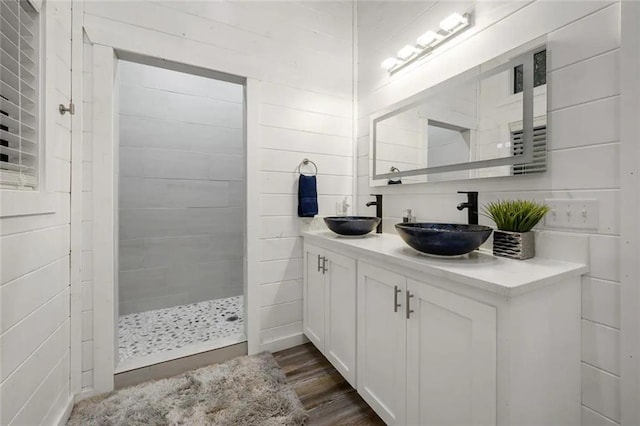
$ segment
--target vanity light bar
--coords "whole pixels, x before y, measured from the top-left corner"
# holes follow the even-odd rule
[[[441,21],[439,25],[440,29],[436,31],[429,30],[417,38],[416,45],[407,45],[398,51],[396,57],[390,57],[386,59],[381,63],[381,67],[386,70],[391,74],[395,72],[418,59],[423,57],[430,53],[437,47],[459,34],[471,26],[471,13],[466,13],[462,15],[458,13],[453,13]]]

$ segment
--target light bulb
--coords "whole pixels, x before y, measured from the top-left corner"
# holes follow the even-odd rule
[[[398,51],[397,56],[402,59],[405,60],[412,56],[414,54],[418,52],[419,50],[414,47],[416,46],[411,45],[407,45]]]
[[[433,31],[430,30],[419,36],[416,43],[422,46],[427,47],[442,39],[443,37],[439,34]]]
[[[446,18],[440,22],[440,26],[444,31],[450,32],[457,28],[458,26],[463,25],[468,23],[468,19],[465,17],[457,13],[453,13]]]
[[[382,62],[381,65],[382,68],[388,71],[400,63],[398,59],[393,57],[389,57]]]

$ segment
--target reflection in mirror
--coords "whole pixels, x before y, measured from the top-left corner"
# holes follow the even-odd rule
[[[374,120],[373,160],[375,168],[374,184],[385,185],[400,182],[406,184],[411,183],[518,175],[542,172],[546,171],[546,112],[547,108],[546,49],[542,47],[518,56],[516,60],[499,58],[436,86],[436,90],[427,90],[411,103],[383,115]],[[526,157],[531,161],[518,162],[517,158],[525,153],[524,113],[532,110],[533,142]],[[525,79],[523,64],[527,61],[533,78]],[[525,91],[525,81],[534,86],[531,90]],[[525,107],[526,95],[529,100],[530,109]]]
[[[428,120],[427,139],[427,167],[445,166],[451,164],[463,163],[469,161],[471,145],[471,129],[433,120]],[[448,180],[468,178],[468,171],[461,170],[447,173]],[[441,176],[434,175],[429,181],[438,181]]]
[[[398,184],[402,184],[402,178],[400,177],[396,177],[398,178],[389,178],[388,183],[389,185]],[[390,169],[390,172],[393,173],[401,173],[401,170],[394,166],[393,165]]]

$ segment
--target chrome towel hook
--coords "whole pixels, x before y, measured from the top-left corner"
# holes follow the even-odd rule
[[[313,175],[317,175],[318,169],[316,164],[312,161],[306,158],[302,160],[302,162],[298,165],[297,170],[297,171],[299,174],[303,174],[301,170],[301,167],[304,165],[312,164],[313,165],[315,170]]]

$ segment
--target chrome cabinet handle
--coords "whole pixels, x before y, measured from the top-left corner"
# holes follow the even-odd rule
[[[317,258],[318,256],[317,263],[317,270],[318,272],[322,271],[323,267],[322,265],[321,267],[320,261],[321,257],[318,253]]]
[[[412,295],[407,289],[406,294],[406,318],[408,319],[410,318],[410,314],[414,312],[414,310],[410,309],[410,299],[414,297],[413,293]]]
[[[398,308],[402,306],[400,305],[402,304],[398,303],[398,294],[402,291],[397,285],[395,286],[394,287],[394,312],[398,312]]]
[[[322,257],[323,261],[322,266],[323,274],[325,274],[328,270],[327,266],[326,268],[327,259],[326,257]]]

